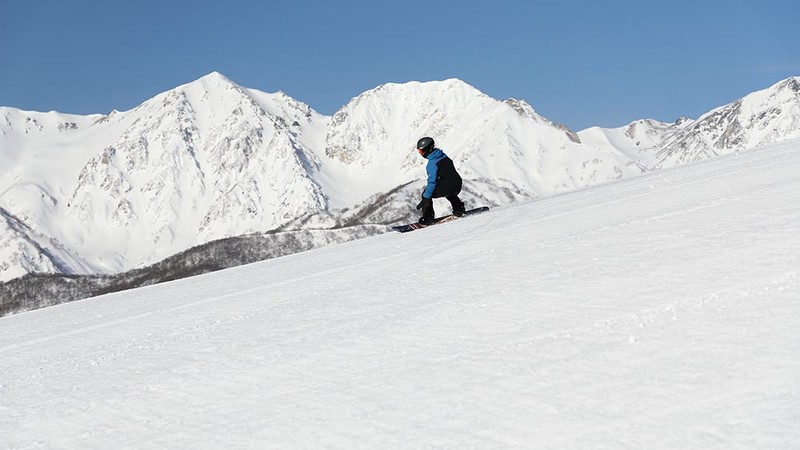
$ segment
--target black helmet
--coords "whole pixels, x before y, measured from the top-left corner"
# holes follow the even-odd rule
[[[423,137],[418,141],[417,146],[417,150],[423,157],[427,157],[435,148],[435,144],[433,138],[429,137]]]

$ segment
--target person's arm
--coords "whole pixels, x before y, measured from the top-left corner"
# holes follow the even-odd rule
[[[427,166],[427,173],[428,175],[426,188],[423,193],[423,197],[426,198],[431,199],[435,190],[438,172],[438,165],[435,161],[430,161]]]

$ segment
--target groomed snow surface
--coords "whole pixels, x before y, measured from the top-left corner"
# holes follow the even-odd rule
[[[393,233],[216,273],[54,307],[0,319],[0,448],[754,448],[791,448],[800,440],[800,144],[796,141],[515,206],[406,234]]]

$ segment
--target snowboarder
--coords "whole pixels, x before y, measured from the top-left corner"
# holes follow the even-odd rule
[[[428,160],[426,169],[427,173],[427,184],[422,194],[422,199],[415,208],[422,211],[422,215],[418,222],[422,225],[429,225],[433,223],[435,215],[433,205],[433,198],[445,197],[451,203],[453,215],[460,217],[465,214],[465,206],[458,196],[462,187],[462,180],[455,168],[452,160],[440,149],[435,147],[435,141],[430,137],[422,137],[417,144],[417,150],[419,154]]]

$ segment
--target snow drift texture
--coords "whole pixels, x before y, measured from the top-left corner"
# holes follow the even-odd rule
[[[0,107],[0,282],[31,273],[112,274],[151,264],[197,245],[224,238],[274,230],[337,228],[347,225],[409,221],[422,184],[423,163],[412,147],[420,136],[432,135],[451,157],[467,180],[464,197],[469,204],[503,205],[523,199],[572,190],[683,163],[800,137],[800,81],[794,77],[695,119],[668,124],[643,119],[620,129],[588,129],[577,134],[540,116],[522,99],[494,100],[459,80],[422,83],[386,84],[359,95],[332,116],[325,116],[280,92],[271,94],[241,87],[216,72],[193,82],[157,96],[129,111],[87,116],[23,111]]]

